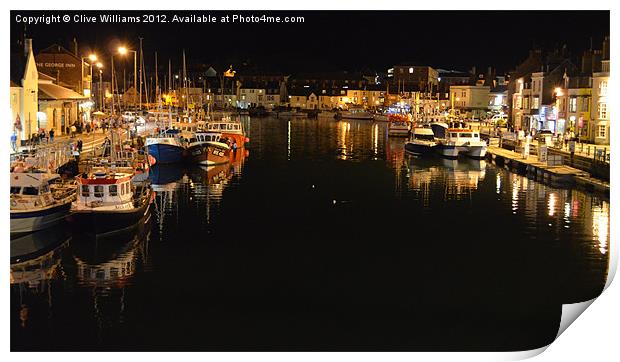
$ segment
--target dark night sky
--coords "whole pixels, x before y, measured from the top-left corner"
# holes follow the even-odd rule
[[[396,63],[411,62],[446,69],[495,66],[499,71],[508,71],[525,58],[533,44],[549,48],[566,43],[572,55],[577,55],[590,46],[590,37],[594,38],[594,47],[599,49],[603,36],[609,35],[609,11],[603,11],[393,11],[280,11],[276,12],[254,11],[198,11],[192,12],[148,11],[152,14],[167,14],[169,20],[172,14],[210,14],[219,17],[226,14],[304,15],[304,24],[73,24],[30,25],[26,29],[26,34],[34,39],[35,52],[56,42],[69,47],[71,40],[76,36],[82,52],[91,47],[99,54],[110,52],[120,42],[137,47],[139,35],[144,38],[144,54],[149,64],[156,49],[165,63],[170,56],[178,67],[181,57],[181,50],[185,48],[188,61],[209,63],[216,62],[229,63],[247,59],[258,65],[285,72],[332,70],[360,70],[365,67],[381,71]],[[11,11],[11,43],[15,45],[25,26],[16,23],[14,15],[75,14],[67,11],[41,12]],[[145,12],[125,12],[103,11],[107,14],[139,15]],[[99,16],[100,12],[79,12]]]

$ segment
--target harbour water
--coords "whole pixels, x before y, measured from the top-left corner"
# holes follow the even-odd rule
[[[499,351],[533,349],[551,343],[557,334],[563,304],[590,300],[601,293],[606,280],[609,254],[609,199],[572,189],[557,189],[522,177],[483,161],[416,158],[403,153],[404,139],[387,138],[386,123],[303,119],[243,119],[251,141],[247,154],[240,150],[233,164],[210,169],[176,166],[155,167],[152,174],[157,194],[149,222],[112,239],[92,239],[64,229],[55,233],[57,247],[37,259],[11,266],[11,350],[152,350],[243,351],[247,350],[340,351],[392,350],[413,351]]]

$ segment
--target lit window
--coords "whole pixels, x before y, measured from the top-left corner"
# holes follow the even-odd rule
[[[598,105],[598,113],[599,119],[607,119],[607,104],[604,102],[600,102]]]
[[[538,96],[534,96],[532,100],[532,109],[538,109],[539,107],[539,98]]]
[[[600,82],[599,87],[599,95],[604,96],[608,95],[607,94],[608,81],[604,80]]]
[[[577,97],[571,97],[569,101],[569,112],[576,112],[577,108]]]
[[[597,131],[597,137],[602,138],[606,138],[606,126],[604,125],[599,125]]]
[[[413,67],[410,67],[409,69],[409,73],[412,74],[413,72]]]

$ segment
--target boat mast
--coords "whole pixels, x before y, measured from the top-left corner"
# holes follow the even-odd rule
[[[139,71],[140,75],[139,84],[139,109],[143,108],[142,107],[142,84],[143,80],[142,76],[143,66],[143,61],[142,42],[143,38],[139,36],[140,44],[140,66]]]

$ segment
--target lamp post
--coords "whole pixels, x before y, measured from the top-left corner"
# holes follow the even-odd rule
[[[124,46],[122,46],[118,48],[118,53],[121,55],[125,55],[129,52],[133,52],[134,54],[134,91],[136,95],[136,97],[134,97],[134,107],[135,109],[137,104],[136,99],[138,94],[137,93],[137,51],[128,49]]]
[[[97,62],[96,65],[97,69],[98,67],[99,77],[99,83],[100,83],[98,91],[100,99],[97,101],[100,101],[99,106],[100,110],[103,110],[104,108],[103,96],[102,79],[102,71],[103,65],[101,62]]]

